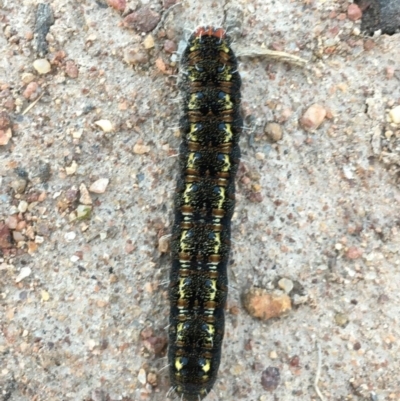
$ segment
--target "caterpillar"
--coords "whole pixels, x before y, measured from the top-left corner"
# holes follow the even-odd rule
[[[180,121],[182,140],[180,148],[179,165],[180,170],[175,195],[175,221],[173,226],[171,246],[172,258],[169,293],[170,305],[169,347],[168,354],[171,388],[183,399],[189,401],[199,401],[207,395],[215,383],[221,357],[221,348],[224,335],[224,311],[228,291],[227,266],[230,249],[230,225],[235,203],[235,178],[240,158],[239,139],[243,122],[240,113],[240,92],[241,80],[237,68],[237,60],[230,46],[231,40],[222,28],[204,26],[197,29],[190,37],[181,59],[181,80],[179,85],[183,96],[183,114]]]

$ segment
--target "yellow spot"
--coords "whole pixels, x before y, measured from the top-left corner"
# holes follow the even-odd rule
[[[227,46],[225,41],[223,41],[221,45],[220,44],[219,49],[225,52],[225,53],[229,53],[230,50],[228,46]]]
[[[210,291],[210,295],[209,300],[211,301],[215,300],[215,298],[217,290],[217,282],[214,278],[213,280],[210,280],[212,284],[212,290]],[[214,329],[212,325],[207,325],[210,332],[210,327],[211,327],[213,331]]]
[[[179,283],[179,293],[180,299],[184,299],[186,294],[185,293],[185,286],[186,286],[185,282],[186,278],[180,278]]]
[[[181,252],[187,252],[189,249],[189,245],[184,241],[186,241],[186,237],[188,230],[183,230],[185,231],[182,231],[180,242]]]
[[[226,136],[224,142],[230,142],[232,140],[233,134],[231,128],[231,124],[225,124],[225,128],[224,130],[226,134]]]
[[[233,108],[233,102],[232,102],[229,94],[225,94],[224,98],[220,100],[220,103],[224,105],[224,110],[228,110]]]
[[[183,367],[182,363],[181,362],[181,358],[176,358],[175,361],[175,367],[177,371],[180,371]]]
[[[231,67],[225,65],[225,67],[223,71],[219,72],[219,78],[222,80],[227,81],[231,81],[232,78],[231,69],[232,71]]]
[[[206,362],[202,368],[202,369],[204,372],[208,372],[211,368],[211,364],[209,359],[206,359]],[[204,379],[204,376],[203,377]]]
[[[196,156],[195,158],[196,153],[194,152],[190,152],[189,155],[187,164],[187,168],[192,169],[196,168],[195,167]]]
[[[188,105],[188,109],[191,110],[196,110],[198,107],[197,102],[198,101],[196,92],[195,94],[191,94],[190,101],[189,99]]]
[[[216,233],[215,234],[215,241],[216,245],[214,247],[214,254],[218,254],[219,253],[220,245],[221,247],[220,233],[218,232]]]
[[[197,124],[192,124],[194,123],[190,124],[190,130],[188,134],[188,139],[195,142],[199,139],[198,138],[196,134],[197,130]]]
[[[193,44],[191,48],[190,46],[190,52],[192,52],[200,48],[200,38],[196,38]]]
[[[177,326],[177,341],[183,341],[184,339],[184,323],[179,323]]]
[[[190,204],[192,196],[192,191],[193,183],[187,183],[186,186],[185,190],[183,194],[183,199],[185,203],[186,204]]]
[[[225,188],[221,186],[219,187],[220,189],[220,196],[218,204],[218,209],[223,209],[223,205],[225,200]]]
[[[229,171],[231,166],[230,161],[229,155],[224,155],[224,165],[221,169],[221,171],[225,172]]]

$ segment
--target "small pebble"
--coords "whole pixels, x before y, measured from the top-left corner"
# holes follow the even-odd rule
[[[279,280],[278,285],[286,294],[289,294],[292,290],[294,286],[293,282],[290,280],[286,278],[283,278]]]
[[[79,205],[76,210],[76,218],[79,220],[85,220],[90,219],[92,210],[92,207],[88,205]]]
[[[0,145],[2,146],[7,145],[12,136],[12,132],[11,128],[6,128],[8,129],[0,129]]]
[[[68,60],[67,62],[66,60],[65,71],[68,76],[69,77],[73,79],[77,78],[79,75],[79,70],[76,64],[73,60]]]
[[[18,222],[18,217],[17,219],[16,215],[13,215],[6,218],[5,222],[8,227],[8,228],[13,230],[16,229]]]
[[[92,205],[92,200],[88,190],[86,186],[82,183],[79,188],[80,192],[80,196],[79,201],[84,205]]]
[[[386,74],[386,78],[388,79],[392,79],[394,75],[395,71],[395,68],[391,66],[387,66],[385,70]]]
[[[160,253],[164,253],[168,252],[170,243],[170,235],[163,235],[165,236],[160,237],[158,241],[158,250]]]
[[[145,385],[146,383],[146,373],[144,369],[142,367],[139,371],[138,377],[138,381],[142,384]]]
[[[270,392],[275,391],[278,386],[280,382],[280,373],[278,368],[274,367],[268,367],[262,372],[261,379],[261,384],[264,389]]]
[[[75,174],[76,170],[77,170],[78,164],[74,161],[73,160],[71,166],[69,166],[65,168],[66,172],[67,175],[71,175]]]
[[[95,193],[100,194],[104,193],[109,183],[109,179],[105,178],[101,178],[90,185],[89,191]]]
[[[23,234],[19,231],[13,231],[12,233],[14,241],[18,243],[19,242],[25,241],[25,238]]]
[[[149,49],[153,48],[155,44],[154,39],[152,35],[147,35],[143,42],[143,45],[145,49]]]
[[[349,318],[347,314],[343,313],[337,313],[335,316],[335,321],[338,326],[343,327],[347,326],[347,325],[349,322]]]
[[[347,258],[352,260],[360,258],[363,254],[363,250],[360,248],[355,247],[351,247],[347,250],[346,255]]]
[[[87,341],[87,345],[90,350],[93,350],[95,348],[96,344],[95,340],[94,339],[90,339]]]
[[[69,242],[73,241],[76,237],[76,233],[72,231],[71,232],[67,232],[64,236],[65,240],[68,242]]]
[[[277,351],[271,351],[269,355],[270,358],[273,359],[277,359],[278,357],[277,353],[275,352]]]
[[[317,129],[321,125],[324,120],[326,116],[326,109],[322,106],[318,104],[312,104],[306,111],[300,119],[300,123],[306,131],[313,131]]]
[[[34,100],[35,99],[39,96],[41,91],[39,86],[37,82],[30,82],[27,86],[23,93],[23,95],[26,99],[30,100]]]
[[[144,145],[141,143],[136,143],[133,148],[133,152],[136,154],[144,154],[149,152],[150,150],[150,146],[146,145]]]
[[[22,82],[26,85],[30,83],[35,79],[35,75],[32,73],[23,73],[21,77]]]
[[[400,124],[400,105],[398,105],[390,110],[389,115],[390,118],[392,122],[396,124]]]
[[[38,59],[33,62],[33,66],[36,71],[40,74],[46,74],[51,71],[51,66],[48,60],[46,59]]]
[[[23,179],[15,179],[17,180],[13,180],[10,184],[10,186],[15,192],[16,193],[20,194],[24,193],[25,190],[27,185],[27,181]]]
[[[151,372],[149,372],[147,376],[147,382],[154,387],[157,386],[157,375],[155,373]]]
[[[164,43],[164,49],[166,52],[171,54],[176,52],[177,48],[176,43],[174,41],[170,40],[166,40]]]
[[[359,6],[355,4],[350,4],[347,10],[347,13],[349,20],[354,21],[355,21],[359,20],[362,16],[362,12]]]
[[[140,8],[136,11],[126,16],[123,21],[123,25],[127,28],[132,28],[142,32],[149,32],[153,30],[157,25],[161,18],[161,15],[150,8],[150,6],[145,6]]]
[[[18,209],[20,213],[25,213],[28,207],[28,203],[25,201],[21,201],[18,206]]]
[[[11,238],[11,233],[10,229],[7,225],[0,221],[0,249],[10,248],[12,247]]]
[[[276,142],[282,139],[283,134],[282,131],[282,127],[277,123],[272,122],[267,124],[266,125],[264,131],[267,136],[272,142]]]
[[[291,301],[288,295],[285,294],[281,295],[272,294],[263,289],[253,287],[245,293],[243,301],[246,309],[250,315],[265,321],[271,318],[279,317],[291,309]]]
[[[38,177],[39,177],[41,182],[43,183],[48,181],[50,179],[51,175],[51,167],[50,163],[42,162],[41,161],[38,172]]]
[[[16,278],[15,280],[17,284],[18,283],[24,279],[30,276],[32,272],[31,268],[29,267],[24,267],[22,268],[21,268],[20,272]]]
[[[126,6],[126,0],[107,0],[108,5],[115,9],[115,10],[123,12],[125,10]]]
[[[110,120],[99,120],[94,122],[96,123],[95,124],[100,127],[103,131],[104,132],[110,132],[114,131],[114,127]]]
[[[149,61],[149,57],[147,53],[143,51],[141,51],[137,48],[133,47],[126,47],[124,50],[124,61],[129,64],[134,65],[144,64],[148,62]]]
[[[48,292],[44,290],[42,290],[41,293],[42,300],[45,302],[49,300],[50,298],[50,296]]]

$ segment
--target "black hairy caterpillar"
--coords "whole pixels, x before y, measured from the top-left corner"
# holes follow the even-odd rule
[[[242,127],[242,119],[240,115],[240,92],[241,80],[237,68],[237,60],[230,46],[231,41],[222,28],[207,27],[199,27],[191,36],[181,59],[183,70],[180,88],[183,94],[183,116],[181,120],[182,141],[179,160],[180,170],[175,199],[175,220],[172,239],[172,263],[169,294],[171,304],[168,354],[171,385],[181,398],[190,401],[197,401],[205,397],[211,389],[216,379],[221,357],[221,347],[224,334],[224,311],[227,295],[227,265],[230,249],[230,224],[235,204],[235,177],[239,162],[240,152],[238,142]]]

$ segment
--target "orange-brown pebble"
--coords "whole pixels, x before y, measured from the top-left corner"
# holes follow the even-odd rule
[[[150,6],[145,6],[140,8],[136,11],[126,16],[123,21],[123,25],[127,28],[132,28],[142,32],[149,32],[153,30],[157,25],[161,19],[161,15],[150,8]]]
[[[40,88],[37,82],[30,82],[27,86],[23,93],[23,95],[26,99],[33,100],[37,98],[40,92]]]
[[[108,5],[110,6],[118,11],[124,11],[126,7],[126,0],[107,0]]]
[[[149,372],[147,376],[147,382],[154,387],[157,386],[157,377],[156,373],[152,372]]]
[[[362,12],[359,6],[355,4],[350,4],[347,11],[348,18],[352,21],[356,21],[360,19],[362,16]]]
[[[291,301],[289,296],[285,294],[279,295],[270,293],[263,289],[253,287],[244,294],[244,305],[249,314],[254,317],[265,320],[282,316],[287,311],[291,310]]]
[[[357,259],[361,257],[363,253],[363,250],[359,248],[355,247],[351,247],[347,250],[346,255],[347,258],[352,260]]]
[[[301,118],[300,122],[303,128],[308,131],[313,131],[317,129],[321,125],[324,120],[326,116],[326,109],[322,106],[318,104],[312,104],[306,111]]]
[[[68,60],[66,63],[65,70],[66,74],[71,78],[77,78],[79,74],[79,70],[76,64],[73,60]]]
[[[163,73],[166,73],[167,71],[166,65],[164,61],[163,62],[162,58],[158,58],[155,63],[156,63],[157,68]]]
[[[364,50],[368,51],[372,50],[375,46],[375,42],[371,39],[367,39],[364,43],[363,48],[364,46]]]
[[[160,237],[158,241],[158,250],[160,253],[164,253],[168,252],[170,243],[170,237],[169,235],[165,235],[165,236]]]
[[[174,41],[167,39],[164,43],[164,50],[168,53],[172,53],[176,52],[177,48],[176,43]]]
[[[7,225],[0,222],[0,249],[9,248],[12,246],[11,239],[11,232],[8,226]]]

